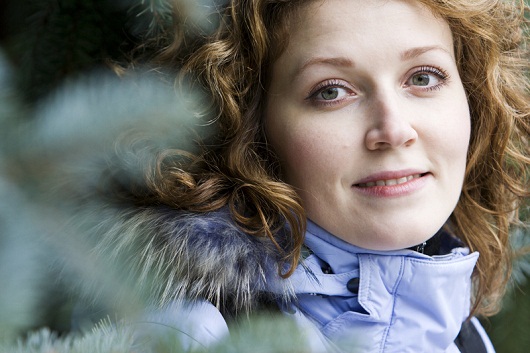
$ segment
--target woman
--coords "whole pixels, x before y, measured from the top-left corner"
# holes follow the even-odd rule
[[[509,273],[510,257],[507,234],[515,212],[528,192],[528,149],[529,121],[527,57],[523,55],[523,2],[452,0],[437,1],[285,0],[233,0],[227,5],[217,32],[206,39],[183,40],[177,32],[175,43],[159,56],[162,62],[169,62],[211,96],[217,131],[197,156],[165,150],[146,178],[145,193],[132,194],[135,204],[122,213],[120,226],[112,225],[100,246],[102,252],[140,247],[142,256],[131,260],[131,271],[137,274],[139,286],[154,285],[150,290],[161,309],[153,319],[178,323],[185,314],[193,323],[188,333],[201,342],[212,342],[228,332],[226,322],[263,308],[282,311],[314,333],[316,351],[352,339],[360,352],[493,352],[493,348],[474,315],[491,315],[497,308]],[[155,281],[142,281],[147,272],[155,276]]]

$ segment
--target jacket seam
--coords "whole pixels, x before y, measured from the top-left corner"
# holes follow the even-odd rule
[[[381,345],[380,353],[385,353],[389,332],[395,320],[395,310],[397,298],[397,289],[403,277],[404,269],[404,258],[400,256],[400,267],[397,279],[392,289],[392,307],[390,319],[389,323],[385,330],[383,334]]]

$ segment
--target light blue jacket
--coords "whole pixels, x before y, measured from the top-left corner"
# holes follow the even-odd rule
[[[412,250],[382,251],[365,250],[347,243],[333,236],[312,222],[308,223],[305,243],[310,253],[289,279],[296,293],[298,301],[288,304],[280,305],[280,309],[299,323],[301,328],[309,332],[310,344],[315,352],[334,350],[338,347],[348,346],[348,351],[381,353],[426,352],[460,352],[454,342],[469,314],[470,306],[471,275],[479,253],[469,254],[469,249],[457,246],[444,255],[428,256]],[[151,320],[167,323],[183,331],[184,345],[192,346],[198,342],[202,345],[213,344],[230,333],[225,320],[213,305],[207,302],[199,302],[184,306],[175,304],[162,311],[153,313]],[[492,345],[478,321],[474,318],[470,321],[482,339],[488,353],[494,352]]]

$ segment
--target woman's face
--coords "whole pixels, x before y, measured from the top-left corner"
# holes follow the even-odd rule
[[[470,131],[470,117],[466,97],[455,61],[451,31],[445,22],[414,1],[346,0],[325,0],[311,3],[300,10],[298,22],[290,24],[289,45],[273,65],[265,116],[265,129],[270,144],[281,160],[284,180],[296,188],[310,219],[339,238],[361,247],[380,250],[404,248],[423,242],[434,234],[448,219],[458,200],[463,182]]]

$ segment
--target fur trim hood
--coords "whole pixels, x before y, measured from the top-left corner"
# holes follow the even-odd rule
[[[278,274],[278,267],[281,261],[278,257],[278,251],[269,239],[250,236],[239,229],[233,222],[227,210],[201,214],[183,213],[165,206],[154,206],[147,208],[132,207],[126,210],[108,208],[103,223],[97,224],[96,250],[93,254],[99,259],[108,259],[112,262],[123,264],[125,271],[125,277],[129,278],[135,291],[139,291],[150,303],[161,306],[176,300],[207,300],[217,307],[225,317],[229,318],[242,313],[248,313],[260,306],[280,300],[288,301],[295,296],[289,280],[283,280]]]

